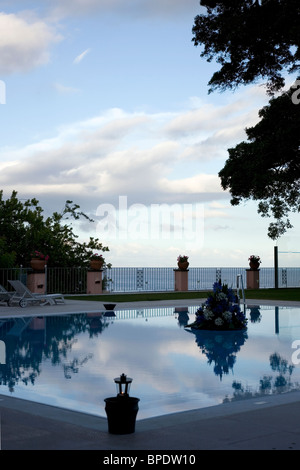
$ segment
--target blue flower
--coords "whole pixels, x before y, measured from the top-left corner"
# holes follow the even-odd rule
[[[238,329],[243,328],[247,325],[247,320],[245,316],[241,311],[239,305],[235,303],[236,301],[236,296],[232,288],[228,288],[226,284],[221,285],[221,282],[215,282],[213,285],[213,292],[209,293],[205,302],[196,312],[196,316],[195,327],[203,328],[214,329]],[[230,314],[225,315],[225,322],[222,314],[226,312],[230,312]],[[203,314],[205,310],[206,314]]]

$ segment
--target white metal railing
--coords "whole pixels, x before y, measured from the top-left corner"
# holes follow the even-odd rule
[[[174,268],[166,267],[139,267],[114,267],[103,271],[104,287],[111,292],[143,292],[174,291]],[[239,276],[242,293],[246,287],[246,268],[236,267],[225,267],[221,268],[211,267],[190,267],[188,277],[188,291],[207,290],[211,290],[213,283],[220,280],[234,289],[237,284],[237,277]],[[87,268],[76,267],[74,268],[56,268],[48,267],[46,279],[48,293],[52,293],[59,292],[65,294],[86,294],[86,288]],[[279,287],[300,287],[300,268],[279,268],[278,273]],[[15,279],[19,279],[26,285],[27,272],[30,270],[26,268],[0,268],[0,284],[4,287],[9,290],[10,288],[8,280]],[[260,288],[274,288],[274,268],[260,268]]]

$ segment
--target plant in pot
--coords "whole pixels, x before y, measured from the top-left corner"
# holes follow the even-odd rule
[[[249,261],[249,265],[251,270],[258,270],[260,265],[261,261],[260,257],[255,255],[251,255],[248,260]]]
[[[105,263],[105,259],[104,259],[103,255],[96,253],[94,254],[92,254],[89,259],[90,267],[93,270],[101,270],[103,267]]]
[[[188,259],[189,257],[185,255],[179,255],[177,259],[177,263],[179,270],[187,270],[187,269],[189,265]]]

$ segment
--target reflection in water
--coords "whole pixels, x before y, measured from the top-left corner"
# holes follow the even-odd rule
[[[188,307],[179,307],[174,309],[174,312],[178,321],[178,326],[180,327],[184,327],[188,324],[189,318],[189,314],[188,316],[189,310],[188,312]]]
[[[0,321],[0,340],[6,344],[6,364],[0,365],[0,391],[13,393],[20,397],[97,414],[105,414],[101,399],[111,394],[112,378],[125,371],[134,377],[134,391],[141,399],[140,418],[214,405],[225,401],[287,391],[296,388],[300,382],[300,370],[289,364],[288,357],[292,341],[300,338],[300,310],[286,310],[254,306],[248,307],[248,329],[231,331],[185,330],[184,326],[194,314],[195,307],[119,310],[111,317],[105,312],[86,314],[48,316],[36,318],[8,318]]]
[[[109,323],[105,321],[101,314],[81,314],[77,315],[70,315],[28,318],[27,319],[19,318],[8,320],[1,326],[0,335],[5,341],[7,358],[5,366],[1,367],[0,374],[0,385],[6,385],[12,393],[17,383],[21,382],[25,384],[29,383],[34,384],[41,371],[40,366],[43,361],[49,359],[52,365],[61,365],[64,371],[65,378],[70,378],[71,374],[77,372],[93,355],[88,353],[84,358],[75,358],[68,364],[66,364],[66,357],[78,340],[74,337],[83,331],[91,338],[99,335],[108,327]]]
[[[260,322],[262,317],[261,314],[259,306],[253,305],[255,306],[251,306],[249,305],[248,307],[250,311],[250,319],[251,323],[256,323]]]
[[[79,368],[83,366],[86,362],[94,356],[92,354],[88,354],[84,359],[80,360],[77,358],[73,359],[69,364],[64,364],[63,368],[64,370],[64,375],[66,379],[71,379],[72,375],[79,372]]]
[[[299,384],[291,382],[291,376],[294,370],[294,365],[289,364],[287,360],[283,358],[277,353],[274,353],[269,356],[270,366],[272,371],[279,374],[275,376],[269,375],[265,375],[259,380],[259,384],[256,391],[252,391],[248,386],[243,386],[241,382],[235,381],[231,384],[234,390],[233,397],[229,400],[227,397],[223,402],[238,400],[272,394],[285,393],[294,390],[299,390]]]
[[[214,363],[213,371],[222,381],[222,376],[229,373],[230,369],[233,369],[236,360],[236,356],[248,337],[246,330],[222,331],[200,330],[192,330],[188,332],[195,334],[195,340],[202,353],[205,354],[208,360],[208,364]]]

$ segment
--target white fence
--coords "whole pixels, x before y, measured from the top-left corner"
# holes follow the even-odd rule
[[[174,291],[174,268],[128,267],[113,267],[103,272],[104,286],[105,289],[112,292],[137,292]],[[188,273],[188,289],[191,291],[206,290],[210,290],[214,282],[219,280],[235,288],[237,284],[237,276],[242,274],[244,287],[247,288],[246,267],[225,267],[221,268],[209,267],[191,267]],[[48,293],[59,292],[66,294],[86,293],[86,288],[87,268],[48,268],[46,279]],[[278,268],[278,288],[291,287],[300,287],[300,268]],[[10,289],[7,279],[19,279],[26,284],[26,278],[28,270],[23,268],[5,269],[3,267],[0,271],[0,284],[7,289]],[[275,275],[274,268],[260,268],[260,288],[275,288]]]

